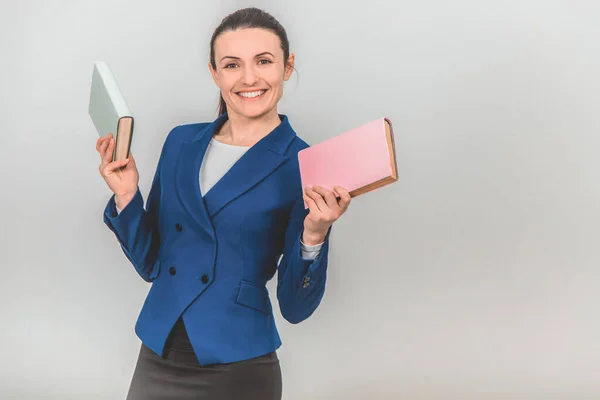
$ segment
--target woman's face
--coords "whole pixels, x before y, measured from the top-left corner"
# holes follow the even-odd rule
[[[271,31],[257,28],[250,28],[225,32],[216,39],[214,46],[214,58],[216,66],[216,71],[209,62],[210,71],[227,105],[227,109],[230,116],[234,113],[246,118],[257,118],[276,110],[276,106],[283,93],[283,83],[288,80],[293,70],[295,55],[291,54],[286,64],[279,37]]]

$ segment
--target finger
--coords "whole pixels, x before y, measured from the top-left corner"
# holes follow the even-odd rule
[[[111,162],[112,162],[112,158],[115,142],[113,138],[109,138],[102,154],[102,159],[103,163],[107,164]]]
[[[322,196],[326,203],[329,208],[333,210],[339,207],[335,194],[331,191],[324,188],[320,186],[314,186],[313,189],[314,190]]]
[[[130,151],[130,153],[127,159],[129,160],[129,161],[125,167],[125,170],[130,171],[136,170],[137,169],[135,161]]]
[[[124,159],[122,160],[114,161],[107,164],[105,168],[105,171],[107,175],[113,173],[117,170],[124,167],[128,164],[130,160],[128,159]]]
[[[96,150],[99,151],[100,151],[100,149],[101,145],[111,137],[112,137],[112,133],[111,133],[106,136],[102,137],[99,137],[96,143]]]
[[[105,154],[108,147],[110,143],[106,140],[104,140],[100,146],[99,151],[100,158],[101,160],[101,164],[105,164]]]
[[[99,153],[100,152],[100,148],[104,141],[104,139],[105,138],[102,137],[98,138],[98,139],[96,143],[96,149]]]
[[[329,208],[326,203],[322,196],[311,188],[310,187],[306,189],[306,194],[312,199],[313,199],[317,206],[319,210],[323,213],[328,212]]]
[[[304,201],[307,203],[309,210],[310,213],[316,214],[320,213],[320,211],[315,201],[310,197],[306,194],[304,194],[303,197]]]
[[[100,138],[97,142],[97,150],[102,154],[104,148],[108,145],[108,140],[107,142],[106,138]]]
[[[338,194],[340,198],[338,202],[339,205],[341,209],[345,211],[348,207],[352,199],[350,193],[344,188],[339,186],[335,186],[334,189]]]
[[[128,159],[123,159],[125,160],[120,160],[108,163],[104,168],[104,175],[107,176],[111,174],[118,169],[122,168],[128,164],[130,160]]]

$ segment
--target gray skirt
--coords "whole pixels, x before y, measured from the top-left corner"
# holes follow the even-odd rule
[[[190,343],[181,319],[176,325],[167,344],[165,352],[161,357],[142,344],[126,400],[202,400],[206,399],[225,400],[241,399],[250,400],[282,400],[282,378],[278,355],[274,352],[255,358],[234,363],[207,365],[201,366],[198,362]]]

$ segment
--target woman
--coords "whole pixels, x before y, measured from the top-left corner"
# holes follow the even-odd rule
[[[126,255],[141,277],[152,284],[134,329],[143,343],[128,395],[128,400],[141,399],[280,399],[282,394],[281,372],[276,350],[281,346],[266,285],[278,270],[277,298],[283,318],[296,324],[309,317],[321,302],[325,286],[331,225],[347,210],[351,200],[349,192],[338,186],[332,191],[319,187],[302,189],[296,153],[309,146],[296,135],[286,116],[277,113],[277,104],[282,95],[283,85],[293,72],[294,60],[284,28],[269,14],[250,7],[227,16],[216,29],[211,40],[209,69],[221,95],[219,117],[213,122],[182,125],[171,130],[164,143],[145,209],[138,185],[138,173],[133,156],[124,161],[111,162],[114,141],[111,134],[98,140],[97,149],[101,156],[100,172],[113,193],[104,213],[104,221],[114,233]]]

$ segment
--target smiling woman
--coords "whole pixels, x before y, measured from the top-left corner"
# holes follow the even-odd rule
[[[319,187],[302,189],[297,154],[308,146],[295,132],[286,116],[276,112],[285,84],[294,70],[294,55],[290,53],[286,31],[270,14],[255,8],[246,8],[227,16],[216,29],[211,40],[208,68],[221,95],[218,118],[214,121],[176,126],[168,135],[163,147],[145,208],[139,188],[139,175],[132,154],[128,160],[111,162],[114,141],[111,135],[98,139],[97,148],[101,157],[100,172],[113,193],[104,211],[104,221],[115,235],[125,254],[141,277],[152,284],[139,316],[135,330],[142,344],[127,400],[182,399],[213,399],[280,400],[282,393],[282,379],[277,350],[281,344],[266,284],[278,270],[277,297],[282,316],[291,323],[298,323],[310,317],[319,306],[325,290],[330,234],[333,223],[348,209],[351,199],[347,190],[338,186],[332,191]]]
[[[274,108],[281,97],[283,92],[283,82],[289,80],[294,68],[294,54],[290,54],[289,43],[285,29],[271,15],[254,8],[249,8],[230,15],[221,24],[215,31],[211,39],[209,68],[217,86],[221,89],[221,96],[219,114],[223,114],[228,111],[241,112],[248,116],[257,116],[266,113]],[[236,97],[263,99],[269,90],[269,99],[253,109],[237,108]],[[226,107],[229,103],[231,110]]]
[[[228,114],[228,119],[217,137],[222,141],[232,143],[235,135],[241,144],[250,144],[260,137],[249,131],[247,135],[240,132],[232,133],[232,126],[260,121],[273,128],[280,123],[279,116],[274,111],[283,93],[283,85],[290,77],[294,69],[294,54],[289,54],[289,45],[286,33],[279,23],[267,14],[251,9],[246,12],[256,14],[254,18],[247,18],[255,23],[249,23],[243,29],[239,28],[243,20],[240,15],[238,20],[225,21],[215,32],[211,41],[211,52],[209,68],[214,81],[221,93],[219,115]]]

